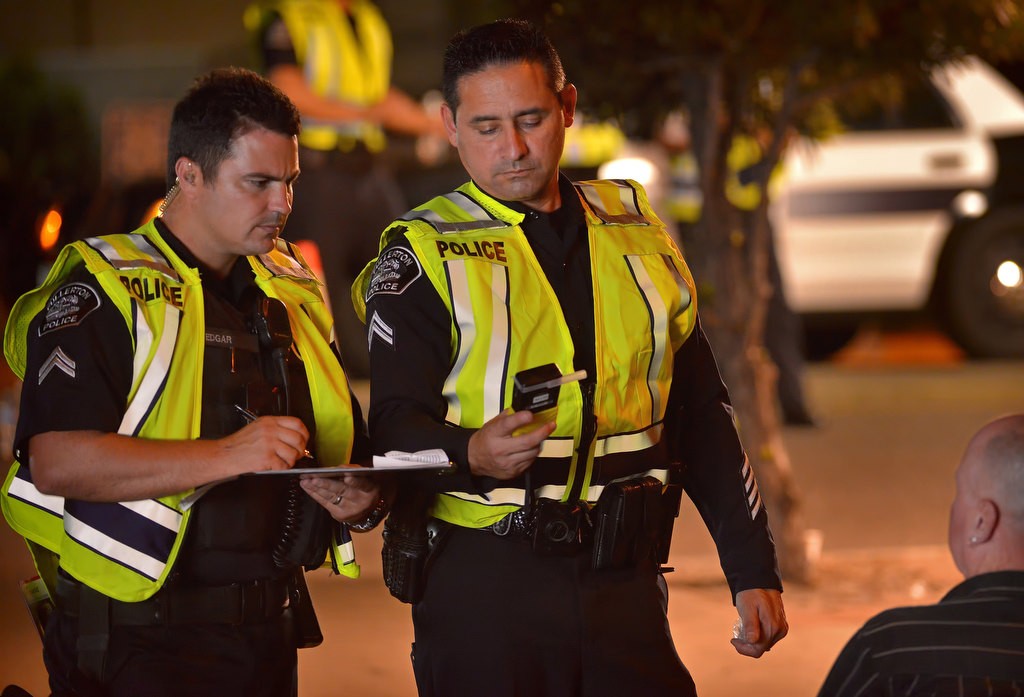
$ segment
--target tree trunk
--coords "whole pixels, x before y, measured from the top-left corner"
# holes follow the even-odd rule
[[[777,369],[768,356],[763,342],[766,310],[771,291],[767,271],[768,232],[767,206],[764,200],[756,212],[744,216],[725,199],[726,155],[733,136],[722,126],[723,120],[709,104],[722,103],[721,75],[709,69],[699,110],[692,110],[691,135],[700,165],[704,201],[700,220],[685,252],[694,274],[698,291],[698,308],[736,412],[740,436],[756,476],[775,537],[783,577],[790,582],[809,583],[811,579],[798,491],[782,436],[776,393]],[[770,169],[765,168],[764,187]]]
[[[784,578],[795,583],[810,583],[811,573],[805,548],[805,528],[801,513],[800,498],[782,435],[776,395],[777,370],[763,345],[764,321],[767,305],[766,248],[752,249],[757,236],[742,227],[736,211],[720,196],[719,205],[711,205],[705,193],[705,216],[698,226],[706,229],[696,238],[707,243],[706,254],[691,246],[698,286],[706,291],[698,296],[698,307],[736,411],[741,438],[755,473],[769,515]]]

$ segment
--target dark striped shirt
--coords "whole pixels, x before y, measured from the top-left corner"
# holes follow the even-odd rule
[[[937,605],[891,609],[876,615],[855,634],[839,656],[819,693],[819,697],[923,696],[931,697],[1024,696],[1024,571],[1004,571],[975,576],[956,586]]]

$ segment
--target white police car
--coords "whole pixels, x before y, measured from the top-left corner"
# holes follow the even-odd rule
[[[805,317],[816,355],[824,355],[853,334],[858,318],[880,314],[933,311],[951,336],[973,356],[1024,356],[1024,95],[985,62],[972,58],[944,67],[907,93],[900,107],[861,109],[858,113],[840,114],[847,131],[821,142],[795,141],[787,151],[781,177],[773,177],[771,212],[777,253],[789,304]],[[631,142],[616,160],[603,164],[598,176],[635,178],[645,185],[657,210],[663,200],[662,216],[672,217],[670,200],[699,214],[700,197],[695,166],[672,169],[654,145]]]
[[[821,143],[795,143],[786,154],[784,180],[774,197],[771,212],[776,233],[776,246],[788,301],[795,310],[812,318],[877,312],[935,310],[950,335],[973,356],[1024,356],[1024,97],[995,70],[978,59],[934,71],[930,83],[908,93],[902,107],[847,121],[847,132]]]

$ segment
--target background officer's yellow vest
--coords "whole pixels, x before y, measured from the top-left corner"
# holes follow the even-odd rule
[[[383,99],[389,91],[393,53],[392,37],[386,22],[377,8],[365,0],[353,0],[347,15],[334,0],[286,0],[255,4],[246,9],[244,21],[248,30],[260,36],[273,16],[280,16],[285,22],[298,60],[311,90],[318,95],[361,106],[373,105]],[[377,125],[366,122],[339,124],[326,124],[304,116],[299,141],[303,146],[318,150],[351,149],[356,142],[361,142],[372,151],[382,151],[386,144],[384,133]]]

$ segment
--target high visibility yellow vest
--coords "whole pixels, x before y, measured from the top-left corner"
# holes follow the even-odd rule
[[[43,285],[20,298],[13,308],[5,333],[5,354],[15,374],[24,379],[28,327],[53,292],[79,263],[84,263],[122,315],[132,335],[135,360],[127,406],[118,434],[149,439],[194,439],[199,436],[205,332],[202,288],[198,271],[186,265],[170,250],[151,222],[131,234],[98,237],[72,243],[63,249]],[[12,528],[26,539],[40,569],[51,568],[53,554],[68,573],[104,594],[127,603],[146,599],[159,589],[170,573],[189,524],[191,490],[149,500],[112,503],[84,502],[40,493],[33,485],[29,468],[15,461],[8,474],[0,498],[5,517]],[[331,347],[333,327],[315,277],[292,246],[280,239],[273,252],[249,259],[257,285],[268,296],[282,300],[287,308],[295,346],[302,357],[310,388],[316,424],[316,448],[324,463],[349,462],[353,437],[353,419],[348,382]],[[348,531],[330,553],[336,570],[346,575],[359,575]]]
[[[597,374],[592,408],[598,430],[587,452],[578,452],[588,411],[580,382],[561,386],[555,430],[543,444],[539,459],[531,468],[535,496],[561,500],[578,497],[593,503],[609,481],[650,474],[666,482],[668,463],[662,437],[675,353],[692,331],[697,317],[693,279],[680,253],[649,206],[644,190],[635,182],[593,181],[576,183],[587,221],[593,282]],[[515,373],[554,361],[562,374],[573,371],[573,340],[556,296],[520,227],[523,217],[469,183],[410,212],[383,233],[381,250],[402,230],[452,317],[451,345],[452,367],[442,391],[447,404],[446,422],[475,430],[510,406]],[[478,528],[490,525],[525,503],[526,490],[504,483],[484,496],[466,491],[450,491],[438,496],[431,513],[436,517],[461,526]],[[371,261],[352,289],[357,311],[365,318],[365,290],[374,265]]]
[[[393,52],[392,37],[386,22],[377,8],[367,0],[353,0],[347,15],[334,0],[285,0],[281,2],[258,3],[247,8],[244,18],[247,29],[261,36],[271,18],[281,16],[288,30],[298,62],[312,91],[318,95],[365,107],[378,102],[389,92]],[[383,150],[387,142],[380,126],[367,122],[336,124],[320,122],[304,116],[299,141],[303,146],[319,150],[350,149],[359,141],[372,151]]]
[[[578,117],[572,127],[565,130],[565,142],[559,163],[560,167],[596,167],[618,156],[626,142],[625,134],[612,122],[590,122],[584,121]]]
[[[704,201],[704,195],[700,188],[700,174],[697,168],[697,160],[692,151],[688,150],[671,158],[670,185],[665,205],[670,216],[682,223],[695,223],[699,220]],[[759,163],[764,155],[757,141],[749,135],[737,134],[734,138],[725,159],[730,174],[725,181],[725,198],[734,206],[742,211],[754,211],[761,203],[761,185],[753,181],[744,182],[740,180],[740,172]],[[770,192],[777,187],[782,177],[781,161],[772,172],[768,182]]]

